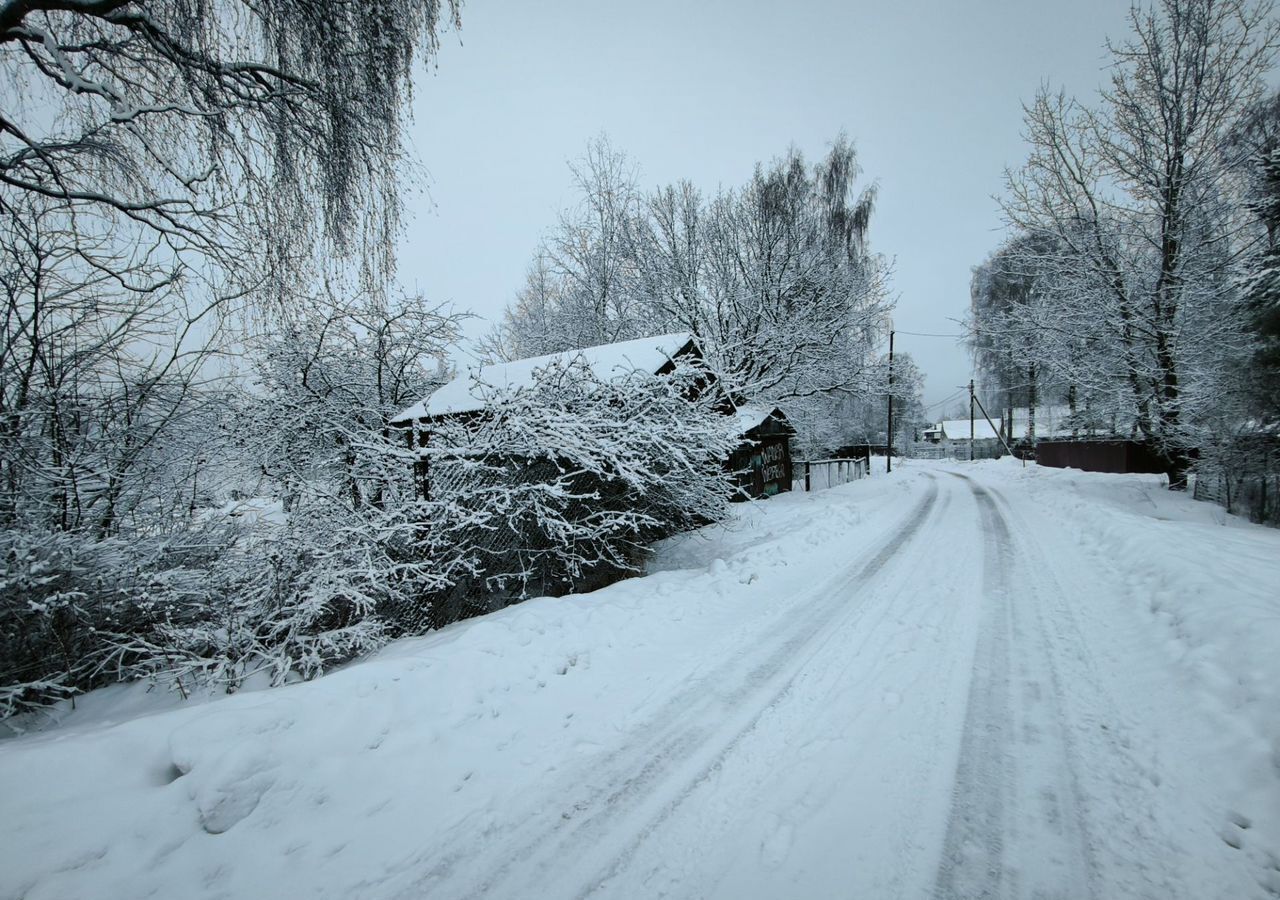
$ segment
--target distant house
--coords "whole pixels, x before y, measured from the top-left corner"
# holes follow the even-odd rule
[[[931,443],[962,440],[968,441],[971,435],[970,420],[945,420],[923,430],[922,439]],[[972,437],[976,440],[999,440],[1000,435],[998,431],[1002,426],[1001,419],[994,419],[995,429],[983,418],[975,418],[972,427]]]
[[[975,458],[987,458],[999,456],[1004,452],[1001,437],[1002,423],[1000,419],[993,419],[994,428],[981,416],[972,422],[972,447],[970,443],[971,427],[969,419],[941,421],[923,430],[920,441],[913,449],[914,455],[924,457],[954,457],[967,459],[971,451]]]
[[[516,361],[469,368],[424,399],[400,412],[391,424],[405,429],[411,447],[425,446],[435,423],[450,417],[481,414],[493,393],[532,386],[537,372],[553,365],[584,365],[598,380],[620,379],[638,371],[660,376],[674,372],[681,359],[702,360],[702,351],[693,335],[682,332],[538,356]],[[725,463],[738,474],[739,499],[766,497],[791,488],[790,439],[795,433],[779,408],[738,404],[726,393],[717,407],[722,414],[735,417],[744,443]],[[711,372],[699,390],[721,390]]]

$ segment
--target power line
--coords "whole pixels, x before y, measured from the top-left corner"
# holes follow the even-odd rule
[[[937,333],[926,333],[898,330],[895,333],[905,335],[926,337],[949,338],[953,338],[960,339],[969,336],[965,334]]]
[[[948,403],[967,391],[967,386],[945,398],[923,407],[923,410],[927,411],[935,407]]]

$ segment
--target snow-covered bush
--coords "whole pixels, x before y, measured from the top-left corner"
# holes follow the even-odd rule
[[[23,527],[0,531],[0,717],[112,682],[146,678],[184,693],[199,686],[235,690],[253,676],[274,684],[310,678],[402,635],[416,634],[529,595],[581,589],[638,568],[647,542],[725,515],[733,486],[722,462],[739,442],[702,369],[682,364],[672,374],[600,379],[579,363],[551,364],[520,390],[492,391],[484,413],[437,424],[426,448],[411,448],[391,417],[437,384],[442,352],[457,334],[454,319],[410,299],[401,308],[340,306],[304,312],[253,346],[257,381],[221,414],[231,434],[218,470],[244,478],[243,490],[280,500],[282,513],[248,522],[214,510],[105,536],[97,531]]]
[[[184,693],[199,686],[234,690],[255,674],[275,684],[313,677],[334,665],[376,649],[395,636],[429,629],[430,596],[448,586],[455,553],[435,539],[441,530],[424,527],[418,503],[355,511],[338,498],[311,489],[297,499],[287,522],[247,528],[228,522],[159,537],[100,540],[81,532],[9,530],[0,533],[0,718],[109,683],[145,679]]]
[[[620,571],[635,570],[648,542],[678,530],[724,517],[733,487],[722,462],[738,444],[728,418],[715,409],[721,395],[703,390],[707,372],[694,364],[680,364],[673,373],[659,376],[637,371],[620,378],[598,378],[586,364],[572,359],[553,362],[535,373],[531,384],[516,389],[490,390],[479,384],[477,392],[489,395],[483,412],[436,422],[422,454],[426,462],[428,494],[440,517],[479,564],[485,590],[523,596],[536,591],[559,593]]]
[[[448,566],[427,530],[419,524],[416,504],[353,511],[341,498],[311,489],[295,500],[287,522],[255,534],[210,568],[210,581],[223,600],[204,621],[164,625],[148,658],[152,671],[135,670],[135,675],[150,675],[235,688],[253,674],[265,674],[273,684],[314,677],[334,665],[374,650],[399,634],[426,630],[424,611],[431,593],[448,585]]]
[[[234,570],[221,580],[236,627],[194,629],[185,634],[183,664],[195,673],[233,683],[256,671],[267,671],[275,684],[293,677],[309,678],[337,663],[369,651],[402,633],[425,630],[430,595],[448,586],[459,563],[413,489],[412,458],[389,420],[397,411],[438,385],[445,352],[457,339],[457,318],[415,296],[397,299],[317,300],[303,303],[252,344],[255,382],[239,401],[236,430],[240,454],[258,478],[252,488],[282,497],[286,520],[276,527],[260,530],[238,552]]]
[[[225,432],[227,440],[199,448],[216,462],[218,480],[239,478],[241,491],[280,498],[288,506],[282,521],[248,524],[196,505],[210,479],[188,484],[184,517],[174,503],[131,506],[132,515],[108,532],[96,520],[61,528],[35,516],[19,516],[0,536],[0,716],[113,681],[150,677],[181,690],[200,683],[235,688],[256,672],[277,682],[313,674],[380,645],[396,634],[424,627],[427,596],[448,582],[452,557],[439,551],[413,491],[410,457],[386,422],[391,414],[432,387],[442,351],[456,338],[455,319],[411,297],[397,303],[303,304],[248,345],[257,381],[226,400],[213,433]]]
[[[0,717],[105,684],[160,670],[179,648],[170,642],[174,633],[209,622],[219,607],[219,595],[210,573],[215,561],[233,547],[234,531],[217,526],[162,536],[97,539],[83,532],[6,528],[0,536]]]

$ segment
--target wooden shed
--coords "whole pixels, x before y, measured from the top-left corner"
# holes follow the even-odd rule
[[[731,455],[727,466],[737,474],[738,494],[734,500],[758,499],[792,489],[793,473],[790,444],[795,432],[781,409],[775,407],[742,405],[734,411],[744,441],[743,445]]]
[[[1087,471],[1113,473],[1141,473],[1158,474],[1166,471],[1167,463],[1150,445],[1139,441],[1123,439],[1080,439],[1076,440],[1041,440],[1036,443],[1036,460],[1039,465],[1058,468],[1075,468]]]
[[[405,428],[416,423],[429,427],[430,422],[443,418],[480,412],[484,410],[493,391],[517,389],[531,385],[539,371],[556,364],[567,365],[573,363],[585,365],[596,378],[604,381],[638,371],[661,375],[674,371],[678,360],[686,358],[701,359],[702,353],[692,335],[684,332],[664,335],[550,354],[508,362],[469,367],[423,400],[403,410],[393,419],[392,424]]]
[[[470,368],[419,402],[399,413],[391,424],[404,429],[411,448],[425,446],[434,424],[444,419],[481,414],[493,390],[518,388],[532,384],[537,372],[553,364],[579,363],[587,366],[595,377],[604,380],[640,370],[660,376],[674,371],[680,359],[702,360],[702,350],[690,333],[676,333]],[[763,498],[790,489],[792,476],[790,441],[795,432],[780,409],[770,406],[737,403],[719,386],[713,373],[708,372],[706,381],[697,385],[698,392],[718,391],[722,398],[715,406],[724,415],[734,417],[744,442],[724,464],[737,475],[738,499]],[[424,493],[429,487],[425,461],[419,464],[419,482]]]

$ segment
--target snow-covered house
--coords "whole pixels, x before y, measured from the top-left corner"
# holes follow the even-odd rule
[[[972,433],[969,419],[941,421],[923,430],[921,440],[912,451],[918,456],[967,458],[971,450],[975,458],[986,458],[998,456],[1004,451],[1001,439],[1002,423],[1001,419],[994,419],[989,424],[984,417],[976,417],[972,424]],[[973,441],[970,447],[971,432]]]
[[[947,441],[969,440],[971,436],[970,420],[944,420],[922,431],[922,439],[932,443]],[[977,417],[972,424],[972,437],[976,440],[999,440],[1000,435],[997,430],[1001,428],[1001,419],[993,419],[995,428],[982,417]]]
[[[593,590],[637,571],[648,543],[706,521],[702,510],[718,509],[726,498],[712,482],[690,476],[702,463],[688,453],[690,440],[725,454],[725,470],[735,473],[739,497],[763,497],[791,488],[790,427],[778,408],[738,405],[707,367],[695,365],[703,357],[696,341],[685,332],[471,368],[392,419],[414,452],[418,488],[424,496],[462,509],[461,520],[483,520],[481,525],[460,531],[477,568],[432,602],[445,622],[534,595]],[[720,428],[715,415],[725,416],[740,442]],[[684,409],[678,397],[703,401],[696,410]],[[654,380],[671,377],[678,396]]]
[[[491,397],[497,392],[531,387],[539,371],[555,365],[583,364],[597,379],[604,380],[621,377],[637,371],[658,375],[673,372],[680,358],[701,359],[702,353],[692,335],[682,332],[545,355],[510,362],[468,367],[449,382],[421,401],[400,412],[393,420],[393,425],[408,426],[416,422],[427,423],[442,417],[480,412],[485,409]]]
[[[426,398],[405,409],[392,420],[392,425],[406,429],[411,447],[425,446],[435,423],[451,417],[481,414],[495,394],[532,387],[539,373],[553,367],[584,367],[597,381],[619,380],[637,372],[661,376],[673,373],[681,360],[701,361],[704,356],[695,338],[686,331],[567,351],[503,363],[469,367]],[[720,388],[713,373],[708,370],[706,380],[697,384],[697,391],[720,391],[724,397],[715,406],[723,414],[733,417],[744,442],[725,464],[739,474],[738,487],[744,497],[762,498],[791,488],[790,438],[795,434],[784,413],[776,407],[741,404]]]

